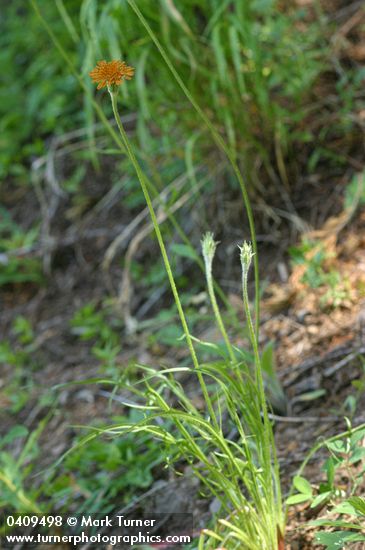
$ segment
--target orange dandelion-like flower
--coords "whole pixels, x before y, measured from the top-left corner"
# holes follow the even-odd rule
[[[107,86],[120,85],[123,80],[130,80],[134,74],[134,68],[127,65],[124,61],[115,60],[108,62],[103,60],[98,62],[96,66],[89,74],[93,81],[98,84],[97,89],[100,89]]]

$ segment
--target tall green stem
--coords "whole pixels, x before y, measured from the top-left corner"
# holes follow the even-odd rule
[[[200,371],[199,363],[197,357],[190,334],[187,322],[178,293],[167,252],[148,189],[145,176],[130,144],[118,112],[117,103],[117,94],[109,89],[113,111],[123,143],[136,172],[150,215],[154,228],[169,281],[175,301],[180,319],[184,332],[187,343],[203,394],[210,416],[216,427],[218,426],[217,421],[213,407],[204,379]]]
[[[256,235],[254,220],[251,206],[246,186],[241,173],[232,152],[209,119],[194,98],[175,69],[166,52],[153,31],[136,4],[134,0],[127,0],[148,33],[161,55],[173,76],[184,93],[198,114],[210,131],[215,142],[220,149],[227,157],[238,180],[241,190],[249,224],[250,233],[254,254],[255,300],[255,328],[256,336],[258,336],[260,310],[259,277],[259,270]]]
[[[90,95],[90,91],[78,73],[65,50],[42,15],[35,0],[30,0],[30,3],[56,48],[85,93]],[[125,147],[118,134],[109,122],[100,106],[92,96],[90,100],[99,118],[113,140],[123,153],[125,153]],[[151,181],[147,180],[147,184],[156,197],[172,224],[178,232],[183,241],[189,246],[192,247],[191,243],[181,228],[168,207],[159,197],[158,192]],[[230,304],[221,287],[215,281],[214,284],[217,292],[229,311],[233,315],[238,327],[238,321],[234,309]],[[198,267],[204,272],[204,264],[197,258]]]
[[[201,243],[204,260],[206,277],[208,292],[216,321],[222,335],[232,363],[233,365],[236,361],[236,357],[226,331],[225,327],[215,295],[214,284],[212,273],[212,266],[217,244],[214,240],[213,234],[209,232],[204,235]]]
[[[213,280],[212,275],[207,273],[206,275],[208,292],[212,306],[213,310],[217,323],[222,335],[230,357],[232,364],[236,363],[236,357],[234,353],[233,348],[227,334],[223,320],[220,313],[215,294]]]
[[[243,303],[246,317],[250,340],[254,354],[255,364],[255,380],[259,395],[260,408],[263,416],[263,429],[264,431],[262,440],[263,448],[263,456],[266,466],[264,469],[266,476],[267,489],[270,497],[272,512],[269,516],[272,520],[277,517],[276,508],[276,500],[280,507],[279,517],[281,517],[281,492],[279,478],[279,471],[274,439],[271,423],[269,418],[264,386],[261,360],[258,347],[258,343],[253,325],[249,304],[248,293],[248,273],[253,254],[251,246],[245,242],[241,248],[242,280]],[[275,482],[276,496],[274,492],[273,482],[271,468],[271,460],[273,454],[275,478]],[[271,525],[272,532],[277,531],[278,525]]]

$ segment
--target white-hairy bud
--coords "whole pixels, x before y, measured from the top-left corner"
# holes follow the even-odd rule
[[[210,272],[212,267],[212,263],[218,243],[218,242],[214,241],[214,236],[212,232],[207,232],[203,237],[201,243],[203,257],[205,262],[206,270]]]
[[[243,277],[246,278],[254,255],[251,243],[244,241],[242,245],[243,246],[239,246],[240,252],[240,257],[242,269]]]

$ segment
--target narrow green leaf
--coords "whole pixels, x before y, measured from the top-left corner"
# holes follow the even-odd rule
[[[324,389],[320,389],[304,393],[299,396],[296,399],[299,401],[311,401],[319,398],[326,394],[326,390]]]

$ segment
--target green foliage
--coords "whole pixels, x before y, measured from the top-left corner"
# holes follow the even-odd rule
[[[325,532],[317,533],[316,538],[317,542],[324,546],[328,550],[338,550],[346,548],[349,548],[349,544],[352,542],[357,543],[355,542],[365,541],[365,536],[363,535],[352,532],[340,531],[335,531],[329,533]],[[346,527],[350,526],[345,522],[338,522]],[[358,526],[359,530],[362,527]]]
[[[75,439],[76,451],[67,457],[61,467],[45,471],[38,479],[37,488],[30,481],[40,455],[38,440],[48,421],[47,416],[35,431],[29,434],[27,429],[21,425],[14,426],[0,441],[0,507],[11,511],[40,513],[45,510],[88,512],[108,513],[115,505],[115,499],[118,499],[118,505],[127,504],[136,492],[147,489],[153,482],[153,470],[164,461],[165,457],[159,445],[146,435],[140,434],[136,437],[131,434],[121,438],[107,439],[101,438],[84,445],[77,447],[81,437]],[[141,418],[141,412],[135,411],[128,417],[116,417],[115,422],[129,422],[138,423]],[[12,450],[15,443],[21,450],[16,459]],[[38,503],[42,496],[42,506]]]
[[[348,420],[349,428],[348,435],[343,438],[332,438],[324,443],[330,454],[323,467],[326,474],[326,481],[315,490],[305,478],[299,475],[294,477],[293,486],[297,492],[287,499],[287,505],[293,505],[303,502],[309,502],[312,509],[317,509],[325,508],[326,514],[320,519],[310,522],[311,525],[321,527],[341,527],[342,530],[329,533],[320,530],[315,536],[317,542],[324,545],[329,550],[348,547],[349,542],[365,541],[365,537],[362,533],[365,516],[365,499],[354,494],[360,488],[365,471],[365,450],[362,444],[365,433],[365,428],[352,431]],[[336,472],[347,472],[349,480],[346,490],[343,489],[343,485],[336,480]],[[332,519],[331,514],[339,514],[347,519]],[[350,469],[355,464],[357,465],[356,469]]]
[[[33,384],[32,375],[33,368],[35,364],[32,357],[34,338],[33,330],[30,322],[24,316],[17,316],[14,321],[12,326],[12,330],[15,336],[15,340],[11,342],[7,340],[0,341],[0,364],[11,368],[11,376],[7,385],[3,391],[11,403],[10,409],[13,414],[21,411],[28,401]]]
[[[116,364],[116,359],[121,350],[120,341],[120,337],[116,329],[120,327],[116,318],[109,315],[108,308],[104,308],[97,312],[95,303],[90,303],[77,310],[70,322],[72,333],[76,335],[82,340],[90,340],[95,342],[92,348],[92,353],[101,363],[101,367],[105,373],[118,376],[118,372]]]
[[[32,282],[40,284],[43,280],[41,261],[32,255],[32,248],[36,241],[38,236],[38,228],[34,227],[26,231],[13,221],[8,213],[4,208],[0,207],[0,286],[8,284]]]
[[[159,257],[156,262],[148,262],[147,270],[145,263],[134,261],[133,260],[131,272],[135,281],[136,281],[144,287],[146,288],[157,287],[163,283],[166,277],[164,268],[163,263]]]
[[[119,336],[116,331],[112,329],[110,325],[107,321],[107,315],[105,310],[97,311],[95,303],[88,303],[76,311],[70,323],[72,332],[82,340],[96,340],[102,344],[110,342],[116,344],[119,340]]]
[[[325,245],[317,241],[311,241],[304,238],[302,242],[299,246],[289,247],[289,252],[292,258],[294,265],[301,265],[305,266],[305,271],[300,281],[314,289],[325,287],[326,291],[320,298],[320,304],[324,307],[330,306],[333,307],[339,307],[349,297],[351,289],[349,281],[341,276],[338,270],[333,268],[325,269],[325,262],[334,256],[325,249]]]
[[[327,273],[323,275],[323,284],[329,288],[323,296],[322,296],[320,301],[321,305],[325,306],[329,304],[333,307],[338,307],[342,304],[349,298],[351,291],[351,286],[349,281],[347,278],[343,278],[340,273],[336,270],[332,269]]]
[[[344,204],[345,208],[350,210],[355,208],[358,206],[363,206],[365,203],[365,171],[355,175],[351,181],[346,187],[345,191]]]
[[[161,442],[166,450],[169,464],[181,459],[187,460],[202,483],[221,503],[220,516],[229,515],[226,532],[222,535],[222,525],[217,531],[216,539],[225,547],[232,548],[241,540],[241,548],[275,548],[267,528],[267,522],[271,521],[274,526],[276,517],[269,503],[270,489],[267,485],[267,476],[271,474],[271,466],[263,459],[265,443],[263,437],[263,427],[259,412],[257,389],[242,365],[228,368],[223,362],[219,364],[208,363],[202,366],[202,372],[217,385],[217,410],[227,410],[228,416],[224,422],[227,433],[235,426],[238,430],[238,439],[233,441],[226,439],[223,432],[214,426],[204,413],[197,410],[173,375],[174,371],[194,374],[194,370],[180,368],[157,371],[149,367],[140,367],[143,372],[143,383],[133,383],[127,387],[141,404],[135,407],[144,414],[137,423],[118,422],[95,431],[95,437],[105,434],[119,436],[146,434]],[[209,539],[206,532],[204,548],[214,548],[214,538]],[[169,404],[171,394],[179,404],[178,409]],[[268,521],[261,522],[264,515]],[[246,491],[241,491],[243,483]]]
[[[305,116],[304,106],[312,86],[324,65],[323,45],[320,39],[320,26],[313,22],[304,32],[300,30],[306,15],[304,9],[283,13],[278,9],[277,2],[231,2],[230,9],[217,0],[193,1],[178,7],[164,1],[152,6],[150,2],[143,0],[138,6],[193,96],[199,100],[217,128],[221,130],[234,155],[244,161],[259,155],[267,169],[273,141],[279,141],[279,149],[287,152],[291,139],[308,140],[308,136],[294,130]],[[84,39],[87,45],[86,69],[90,70],[97,58],[127,58],[136,68],[135,86],[122,87],[123,100],[139,106],[138,134],[141,148],[148,151],[151,144],[150,121],[158,125],[162,135],[172,144],[177,135],[198,136],[201,132],[200,124],[192,113],[186,101],[176,89],[176,85],[161,57],[149,38],[141,38],[141,28],[127,2],[83,2],[81,21]],[[195,159],[200,160],[202,145],[194,148]],[[172,107],[179,95],[181,104],[178,111]]]
[[[255,158],[259,156],[269,174],[271,155],[277,156],[278,172],[282,178],[281,156],[288,156],[293,142],[309,142],[313,136],[301,123],[306,115],[313,85],[321,72],[330,67],[330,57],[324,46],[321,21],[308,23],[306,9],[281,10],[277,1],[252,1],[243,3],[238,0],[222,3],[216,0],[192,0],[178,7],[164,0],[152,4],[147,0],[142,0],[138,5],[194,97],[198,98],[214,124],[221,132],[237,158],[251,166]],[[194,138],[193,165],[202,159],[206,151],[206,142],[196,139],[201,133],[201,125],[180,93],[159,53],[146,35],[127,1],[101,0],[58,0],[40,5],[42,12],[69,58],[85,77],[97,59],[126,58],[136,69],[135,81],[122,88],[123,102],[129,110],[138,110],[137,130],[141,151],[155,155],[157,132],[152,133],[151,122],[161,130],[158,148],[177,152],[189,162],[191,174],[191,139]],[[86,78],[85,83],[88,90],[82,100],[78,86],[61,58],[49,44],[46,34],[39,33],[39,22],[33,11],[20,0],[15,0],[6,5],[1,37],[1,60],[5,82],[1,98],[2,123],[0,163],[3,173],[25,176],[23,161],[44,151],[44,142],[50,132],[60,133],[86,123],[90,147],[95,148],[94,115],[90,94],[93,86]],[[356,103],[356,91],[361,85],[361,76],[349,70],[338,83],[345,132],[351,124],[349,113]],[[176,139],[186,135],[185,145],[176,147]],[[22,32],[25,24],[29,32]]]
[[[17,316],[14,321],[13,326],[13,330],[19,342],[24,345],[29,344],[33,341],[34,337],[32,326],[29,320],[28,320],[23,316]]]
[[[77,504],[79,510],[102,512],[106,513],[114,508],[116,498],[119,506],[130,502],[132,497],[139,491],[147,489],[153,482],[153,470],[164,461],[164,455],[157,443],[148,436],[141,434],[137,436],[130,434],[123,437],[110,439],[102,438],[92,440],[83,446],[81,436],[74,441],[75,451],[67,457],[53,478],[47,481],[46,493],[54,504],[58,507],[62,502],[62,509],[69,512],[70,506]],[[129,417],[115,417],[116,422],[138,423],[141,418],[141,413],[137,411],[132,411]]]
[[[45,148],[45,140],[50,133],[60,133],[83,123],[84,118],[77,84],[60,58],[50,46],[47,36],[39,30],[39,21],[28,2],[21,0],[13,0],[2,5],[0,44],[0,59],[3,81],[0,94],[0,174],[1,178],[8,173],[20,178],[24,183],[28,178],[23,162],[29,160],[31,156],[43,154]],[[47,18],[74,60],[81,54],[81,50],[73,43],[57,9],[58,2],[45,2],[42,7]],[[65,0],[65,5],[77,23],[79,4],[78,0]]]
[[[29,490],[25,487],[26,481],[31,474],[34,468],[36,459],[39,457],[39,448],[37,442],[47,422],[47,418],[41,422],[36,430],[28,435],[28,431],[24,426],[18,425],[14,426],[4,437],[0,438],[0,507],[10,507],[10,509],[19,512],[31,512],[40,513],[40,508],[37,503],[38,497],[38,491],[33,488]],[[23,439],[24,443],[19,454],[15,459],[10,450],[11,446],[19,439]]]
[[[174,305],[169,308],[163,308],[151,319],[145,321],[141,321],[139,327],[147,332],[149,345],[160,344],[173,347],[182,347],[186,345],[182,337],[183,335],[176,311],[176,307]],[[202,316],[196,313],[193,309],[186,306],[186,309],[189,315],[191,329],[193,329],[198,322],[202,320]],[[185,306],[189,301],[189,297],[187,293],[182,296],[182,302]]]
[[[0,364],[6,364],[14,366],[22,366],[24,362],[24,355],[21,353],[14,352],[10,343],[6,341],[2,341],[0,344]]]
[[[0,341],[0,370],[5,367],[8,372],[7,383],[2,390],[2,394],[9,403],[8,409],[13,414],[19,413],[29,402],[36,395],[34,377],[35,373],[40,367],[38,359],[36,355],[37,347],[37,343],[31,322],[23,316],[19,315],[13,320],[11,331],[11,339]],[[37,405],[42,409],[53,404],[54,400],[54,396],[49,389],[44,389],[38,398]]]
[[[275,363],[274,348],[273,342],[269,342],[264,349],[261,356],[262,367],[265,379],[266,393],[268,397],[268,401],[275,410],[281,412],[281,414],[285,415],[287,411],[287,400],[282,386],[278,377],[277,371]]]
[[[318,242],[303,239],[303,242],[298,246],[289,248],[289,252],[294,264],[304,265],[306,266],[306,270],[300,281],[315,289],[326,283],[326,274],[323,268],[323,264],[330,256],[323,246],[319,245]]]

